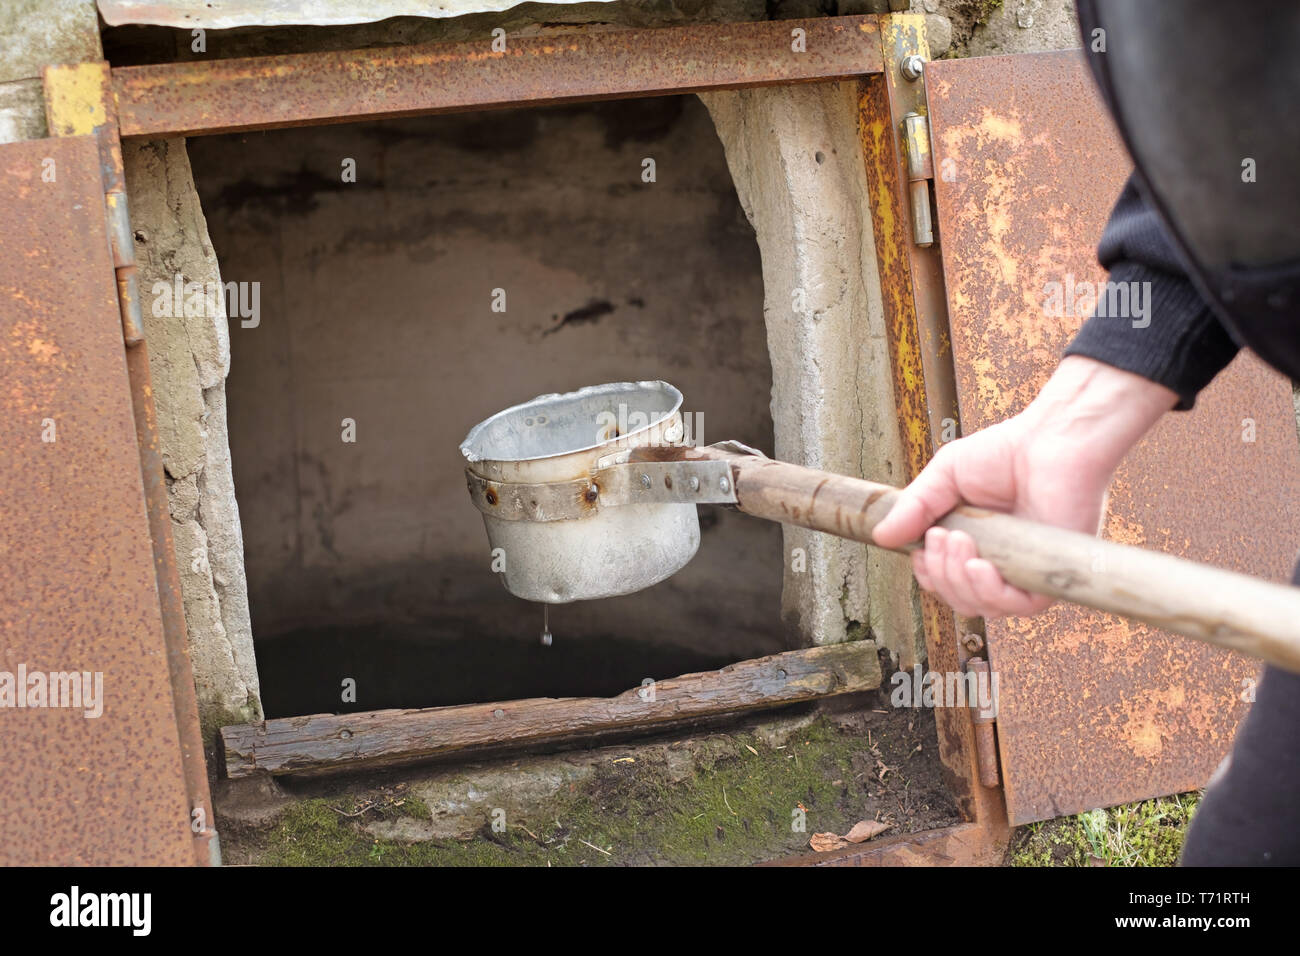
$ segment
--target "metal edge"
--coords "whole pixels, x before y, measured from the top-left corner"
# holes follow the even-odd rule
[[[639,505],[688,504],[735,504],[737,500],[729,463],[724,461],[677,461],[622,463],[595,470],[590,477],[561,482],[537,483],[517,483],[496,481],[482,477],[469,468],[464,471],[472,502],[481,513],[505,521],[551,522],[590,518],[605,509]]]
[[[883,70],[860,83],[859,134],[866,166],[874,237],[885,312],[891,373],[909,480],[921,471],[936,451],[935,435],[943,433],[950,417],[954,430],[958,421],[953,360],[947,330],[947,302],[938,243],[924,249],[913,244],[907,191],[907,156],[901,128],[907,113],[926,113],[924,77],[908,81],[901,73],[902,58],[911,54],[929,59],[922,14],[892,14],[879,17]],[[980,784],[980,761],[973,723],[966,708],[936,708],[936,725],[941,761],[964,818],[976,824],[990,847],[1003,847],[1010,838],[1002,789]],[[949,607],[921,591],[920,600],[929,666],[940,671],[964,671],[964,653],[957,638],[978,624],[958,620]]]
[[[142,340],[124,349],[131,394],[145,503],[150,530],[160,608],[184,777],[190,805],[195,862],[199,866],[220,865],[220,850],[205,761],[179,574],[176,562],[147,346]],[[120,193],[125,218],[125,181],[116,119],[113,108],[109,64],[94,63],[45,69],[44,92],[48,126],[52,136],[94,135],[98,138],[106,206],[114,193]],[[130,336],[124,326],[124,340]]]
[[[493,423],[512,414],[541,408],[560,400],[579,399],[586,396],[608,391],[631,393],[662,385],[674,399],[674,405],[659,418],[640,428],[618,437],[628,439],[647,433],[679,412],[684,401],[684,395],[676,387],[662,380],[644,380],[636,382],[619,382],[588,386],[564,393],[546,393],[501,410],[473,426],[459,447],[464,458],[471,463],[483,461],[539,461],[562,458],[568,455],[594,451],[607,443],[601,442],[531,459],[494,459],[473,453],[469,448]]]
[[[122,136],[196,135],[484,109],[847,79],[881,71],[876,16],[845,16],[795,20],[704,24],[643,29],[598,30],[508,39],[503,48],[495,48],[491,40],[184,62],[113,69],[112,78]]]

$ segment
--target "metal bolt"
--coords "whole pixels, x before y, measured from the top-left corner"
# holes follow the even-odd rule
[[[984,640],[977,634],[972,632],[965,635],[962,641],[964,647],[971,653],[977,653],[984,648]]]
[[[720,478],[719,485],[721,492],[725,494],[730,492],[731,485],[729,479],[725,476]]]
[[[649,490],[652,485],[652,478],[647,474],[643,473],[640,477],[640,482],[643,488]]]
[[[698,492],[700,487],[700,480],[697,476],[692,475],[689,479],[689,487],[692,492]]]
[[[922,77],[924,69],[924,59],[919,55],[915,54],[911,54],[904,57],[900,64],[900,70],[902,75],[906,80],[914,82]]]
[[[503,709],[495,709],[493,713],[494,717],[499,719],[505,716]]]

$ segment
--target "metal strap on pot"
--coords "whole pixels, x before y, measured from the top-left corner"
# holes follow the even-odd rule
[[[590,477],[563,482],[528,484],[491,481],[466,468],[467,483],[473,503],[482,512],[505,520],[546,522],[588,518],[604,508],[641,504],[690,503],[736,503],[730,465],[723,461],[675,461],[671,462],[638,462],[618,464],[597,470]]]

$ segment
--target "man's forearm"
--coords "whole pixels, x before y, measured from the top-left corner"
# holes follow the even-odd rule
[[[1235,357],[1238,347],[1187,275],[1181,259],[1156,211],[1146,201],[1131,178],[1115,205],[1098,249],[1099,262],[1108,270],[1107,296],[1099,296],[1098,314],[1091,315],[1067,347],[1064,354],[1084,356],[1139,375],[1172,389],[1180,398],[1177,408],[1191,409],[1197,394]],[[1141,318],[1129,313],[1142,302]]]
[[[1128,451],[1179,400],[1175,391],[1140,376],[1083,356],[1067,356],[1022,416],[1031,430],[1031,443],[1040,443],[1052,454],[1059,454],[1110,474]]]

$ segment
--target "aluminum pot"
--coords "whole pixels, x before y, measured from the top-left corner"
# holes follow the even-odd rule
[[[684,438],[680,390],[660,380],[589,386],[570,393],[544,395],[502,411],[475,426],[459,447],[469,463],[466,474],[470,490],[483,516],[488,538],[507,590],[523,599],[554,604],[624,595],[666,579],[686,565],[698,550],[700,537],[696,504],[688,502],[633,503],[604,508],[601,496],[609,491],[593,483],[593,474],[627,460],[630,450],[641,445],[679,445]],[[499,516],[512,503],[529,511],[532,520],[512,520]]]

